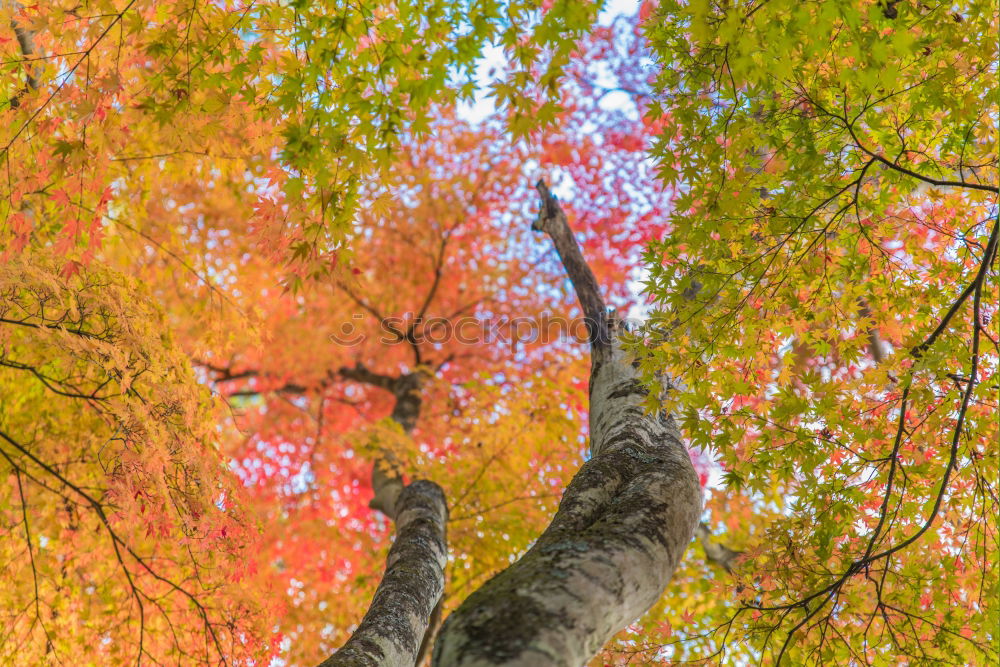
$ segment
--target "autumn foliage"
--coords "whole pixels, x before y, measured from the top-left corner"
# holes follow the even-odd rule
[[[705,529],[742,555],[729,573],[693,545],[662,600],[608,645],[593,664],[657,664],[677,659],[743,663],[987,664],[996,657],[997,285],[996,6],[973,1],[946,8],[904,3],[646,2],[621,16],[576,2],[98,2],[0,3],[2,197],[0,204],[0,553],[9,584],[0,595],[0,662],[13,663],[315,664],[344,644],[363,615],[384,569],[393,523],[369,507],[373,461],[387,459],[401,476],[441,484],[449,505],[445,614],[525,551],[544,529],[586,454],[587,364],[578,307],[558,256],[529,229],[538,205],[533,183],[544,176],[559,196],[610,305],[646,320],[627,335],[641,369],[677,380],[669,405],[681,421],[706,494]],[[384,378],[421,376],[419,419],[409,432],[396,420]],[[483,118],[468,112],[480,87],[497,107]]]

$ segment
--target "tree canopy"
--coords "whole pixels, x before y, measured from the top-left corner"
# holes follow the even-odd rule
[[[998,304],[994,269],[997,241],[997,83],[996,8],[975,2],[958,5],[769,2],[719,6],[663,2],[648,34],[659,53],[673,57],[656,81],[662,100],[653,112],[671,114],[656,148],[665,177],[690,185],[674,206],[671,232],[649,247],[649,291],[660,299],[660,318],[682,321],[682,333],[657,346],[651,366],[671,368],[689,389],[677,396],[690,420],[689,438],[719,450],[728,488],[749,490],[782,514],[759,537],[768,548],[753,555],[734,628],[777,659],[785,652],[793,662],[868,660],[885,649],[905,660],[971,663],[995,654],[996,609],[986,600],[998,584],[991,562],[996,544],[997,340],[990,328]]]
[[[997,659],[998,301],[997,6],[980,0],[956,3],[647,0],[623,11],[577,2],[60,1],[42,4],[0,3],[2,154],[0,261],[0,554],[11,583],[0,597],[0,657],[13,664],[317,664],[349,642],[379,589],[385,603],[416,523],[406,509],[419,502],[442,591],[428,589],[414,654],[451,665],[455,636],[475,637],[475,605],[543,560],[555,585],[598,567],[585,561],[606,538],[576,512],[594,497],[598,473],[626,481],[607,494],[601,516],[647,517],[630,492],[682,497],[686,476],[656,477],[677,452],[643,440],[617,451],[594,421],[623,413],[636,429],[685,446],[705,499],[701,521],[679,567],[670,544],[663,565],[629,565],[628,576],[659,572],[645,614],[619,623],[591,664],[735,663],[989,664]],[[623,409],[594,397],[603,362],[612,358],[643,381],[611,385]],[[692,536],[671,524],[656,531],[686,544]],[[605,324],[625,347],[604,352]],[[469,113],[489,98],[493,112]]]

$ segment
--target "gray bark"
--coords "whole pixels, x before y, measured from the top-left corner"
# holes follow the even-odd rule
[[[388,555],[386,571],[376,591],[371,606],[355,632],[344,646],[319,666],[326,667],[413,666],[423,644],[429,621],[443,594],[444,586],[444,569],[447,557],[445,534],[447,511],[445,497],[439,486],[430,481],[416,481],[403,488],[395,502],[396,539]]]
[[[647,393],[636,369],[616,341],[616,323],[609,318],[597,284],[554,197],[539,183],[543,204],[535,229],[549,233],[574,286],[589,325],[592,354],[590,389],[591,456],[571,482],[549,527],[519,561],[487,582],[446,619],[433,654],[433,664],[445,666],[500,665],[561,665],[576,667],[584,664],[616,633],[647,611],[659,598],[693,536],[702,510],[702,490],[674,419],[669,414],[647,414],[641,405]]]
[[[384,454],[374,464],[372,476],[374,496],[369,506],[382,512],[395,522],[396,532],[394,543],[388,554],[386,570],[366,614],[355,632],[342,648],[321,663],[320,667],[412,667],[423,659],[439,624],[444,587],[444,573],[447,557],[446,529],[447,503],[442,489],[433,482],[421,479],[406,486],[394,461]],[[418,421],[422,401],[420,391],[424,376],[419,372],[394,377],[375,373],[360,365],[350,368],[342,368],[339,373],[344,378],[369,384],[390,391],[396,399],[391,416],[409,434]]]

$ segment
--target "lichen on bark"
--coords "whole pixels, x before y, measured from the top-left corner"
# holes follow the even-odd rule
[[[568,486],[553,521],[526,554],[475,592],[446,620],[433,653],[433,664],[444,666],[504,665],[577,667],[587,662],[614,634],[645,612],[658,600],[694,534],[703,505],[699,481],[673,417],[664,413],[648,413],[642,405],[649,392],[639,377],[639,371],[617,342],[618,323],[608,315],[595,279],[581,253],[560,207],[542,183],[538,185],[544,204],[535,228],[549,234],[568,272],[588,322],[592,357],[590,384],[591,456]]]

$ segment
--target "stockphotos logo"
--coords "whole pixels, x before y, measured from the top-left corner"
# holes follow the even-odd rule
[[[581,343],[587,342],[589,325],[587,318],[566,318],[555,316],[499,318],[464,317],[453,319],[441,317],[416,318],[410,315],[377,320],[377,326],[372,326],[373,318],[361,313],[357,313],[341,323],[338,331],[330,335],[330,340],[337,345],[348,347],[362,344],[374,335],[382,345],[407,344],[434,344],[457,343],[461,345],[471,345],[501,343],[509,345],[513,351],[518,344],[547,343],[562,340],[571,340]],[[625,328],[634,331],[641,321],[624,320]]]

